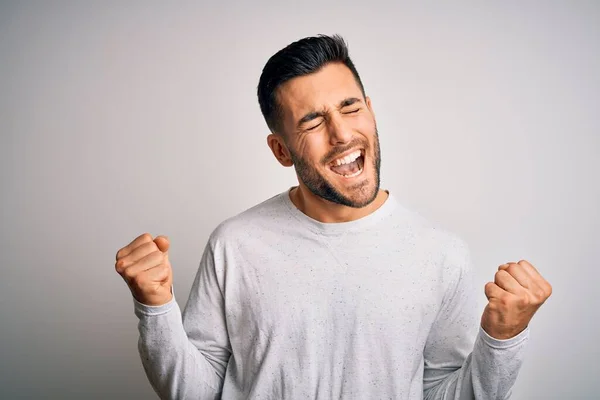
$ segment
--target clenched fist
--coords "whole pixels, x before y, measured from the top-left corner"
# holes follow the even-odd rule
[[[127,283],[135,299],[141,303],[152,306],[163,305],[172,299],[171,287],[172,283],[172,271],[168,256],[169,242],[168,238],[164,236],[157,236],[154,240],[149,233],[144,233],[135,239],[129,244],[118,251],[116,255],[115,269]]]
[[[481,327],[491,336],[500,340],[512,338],[523,331],[528,325],[533,316],[538,309],[552,293],[552,287],[539,273],[536,268],[527,261],[522,260],[517,263],[509,263],[501,265],[495,275],[495,281],[486,283],[485,292],[489,302],[484,311],[481,321]]]

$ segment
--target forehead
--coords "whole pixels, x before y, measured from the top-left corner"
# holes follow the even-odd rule
[[[335,107],[343,100],[350,97],[363,98],[362,93],[358,84],[350,69],[341,63],[332,63],[325,66],[317,72],[307,75],[294,78],[281,85],[278,91],[278,100],[284,112],[284,116],[286,120],[291,119],[295,121],[299,119],[308,112],[318,110],[324,107]]]

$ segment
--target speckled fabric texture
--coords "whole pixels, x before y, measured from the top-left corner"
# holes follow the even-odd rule
[[[484,292],[473,287],[468,247],[459,237],[438,227],[401,205],[392,194],[377,211],[359,220],[336,224],[319,223],[296,209],[286,191],[220,224],[209,238],[186,306],[182,314],[176,300],[155,308],[133,301],[139,321],[139,351],[149,381],[163,399],[508,399],[520,367],[530,328],[510,340],[497,340],[487,335],[479,326],[480,311],[474,298]]]

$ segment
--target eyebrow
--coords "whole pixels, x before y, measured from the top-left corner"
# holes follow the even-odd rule
[[[327,113],[324,111],[312,111],[303,116],[298,122],[297,127],[303,126],[303,124],[319,117],[324,117]],[[350,97],[352,98],[347,98],[341,101],[338,106],[338,109],[340,109],[353,104],[357,102],[361,102],[360,98]]]

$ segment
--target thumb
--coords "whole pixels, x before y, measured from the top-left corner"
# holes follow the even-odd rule
[[[162,235],[155,237],[154,241],[158,247],[161,252],[166,253],[170,247],[170,243],[168,237],[163,235]]]

